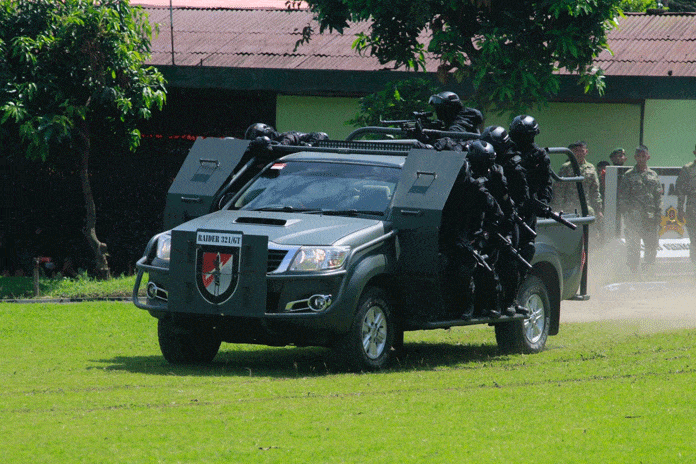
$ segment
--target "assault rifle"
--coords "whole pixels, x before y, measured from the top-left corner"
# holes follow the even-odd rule
[[[380,119],[380,123],[383,125],[398,125],[402,130],[409,131],[417,130],[420,126],[420,130],[427,129],[431,129],[440,130],[444,129],[442,122],[437,120],[432,120],[433,112],[418,112],[416,111],[412,113],[413,115],[413,119],[407,120],[384,120]]]
[[[532,270],[532,265],[521,256],[518,251],[509,239],[501,234],[500,232],[495,232],[494,235],[497,240],[504,245],[511,254],[524,266],[528,269]]]
[[[398,126],[404,132],[413,138],[425,143],[429,142],[431,138],[429,135],[435,135],[437,139],[436,132],[444,129],[443,123],[438,120],[432,120],[433,112],[413,112],[413,119],[407,120],[380,120],[380,124],[388,126]]]
[[[517,213],[518,212],[513,211],[512,213],[512,217],[514,221],[518,224],[520,228],[524,229],[528,234],[535,238],[536,238],[537,234]]]
[[[575,230],[577,226],[562,217],[562,213],[557,213],[552,210],[550,206],[546,204],[535,198],[530,198],[533,207],[536,214],[541,217],[546,218],[552,219],[557,222],[564,225],[570,229]]]
[[[486,257],[474,248],[470,243],[461,247],[472,255],[477,265],[485,269],[487,272],[491,273],[495,272],[493,270],[486,260]]]

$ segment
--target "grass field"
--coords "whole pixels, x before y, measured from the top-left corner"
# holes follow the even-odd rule
[[[352,463],[418,462],[661,463],[696,462],[696,369],[696,331],[690,330],[645,334],[627,323],[564,324],[558,336],[550,338],[547,351],[536,355],[502,355],[497,352],[492,328],[474,327],[406,334],[407,357],[389,369],[375,374],[342,373],[327,350],[315,348],[276,348],[225,344],[211,366],[174,367],[163,361],[157,344],[155,319],[130,304],[117,302],[63,304],[0,304],[0,377],[2,384],[0,407],[0,463],[151,463],[244,462]]]
[[[39,282],[40,298],[86,298],[109,297],[130,297],[135,281],[135,276],[123,276],[115,277],[107,281],[100,281],[83,274],[74,279],[66,278],[52,278],[40,277]],[[34,283],[32,277],[16,277],[0,277],[0,299],[15,299],[34,298]]]

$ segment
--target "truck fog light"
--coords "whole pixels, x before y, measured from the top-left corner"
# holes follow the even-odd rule
[[[308,303],[309,308],[313,311],[322,311],[326,309],[330,305],[332,301],[332,295],[321,295],[317,294],[310,297]]]
[[[146,294],[149,299],[158,299],[162,301],[168,301],[168,292],[153,282],[149,282],[146,288]]]
[[[157,287],[153,282],[149,282],[147,285],[146,292],[149,299],[155,299],[157,296]]]

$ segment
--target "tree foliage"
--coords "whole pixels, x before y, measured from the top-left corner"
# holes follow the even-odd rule
[[[696,0],[671,0],[668,2],[663,2],[668,8],[668,12],[696,12]]]
[[[696,0],[622,0],[620,7],[624,12],[645,12],[649,9],[658,9],[662,8],[666,11],[675,13],[684,12],[696,12]]]
[[[439,60],[439,75],[444,81],[450,74],[458,80],[470,79],[475,89],[473,100],[483,107],[503,111],[519,112],[544,102],[559,91],[561,70],[577,76],[585,91],[596,90],[602,93],[604,86],[602,71],[593,66],[594,57],[607,48],[607,32],[616,25],[621,0],[538,0],[534,1],[500,0],[473,0],[465,1],[443,0],[307,0],[321,31],[336,30],[342,33],[351,22],[371,21],[369,33],[358,35],[353,45],[356,50],[374,55],[382,64],[393,63],[395,68],[424,69],[426,56],[431,56]]]
[[[378,126],[382,120],[401,120],[416,112],[429,111],[428,101],[430,96],[438,92],[438,87],[427,79],[415,78],[400,81],[396,81],[386,84],[383,90],[362,97],[359,102],[359,113],[352,119],[347,122],[355,127]]]
[[[96,237],[96,214],[89,181],[88,163],[92,133],[114,135],[132,149],[138,145],[140,135],[136,126],[137,120],[150,117],[153,108],[161,109],[165,99],[164,78],[156,69],[142,65],[150,53],[151,28],[145,15],[140,8],[130,6],[127,0],[0,0],[0,124],[6,127],[2,137],[16,136],[20,140],[3,140],[2,144],[21,143],[29,158],[46,160],[53,151],[73,158],[76,172],[80,172],[87,210],[85,232],[93,248],[99,272],[108,275],[106,248]],[[54,149],[59,143],[70,148],[68,152]]]
[[[49,0],[1,0],[0,5],[0,106],[1,123],[17,123],[22,140],[26,143],[30,157],[46,159],[52,142],[75,139],[76,121],[92,118],[97,113],[103,118],[104,126],[125,131],[130,146],[135,147],[139,144],[139,134],[135,126],[136,119],[149,117],[153,106],[161,107],[165,99],[162,75],[153,68],[141,66],[150,53],[151,28],[140,9],[130,7],[127,0],[64,0],[60,2]]]

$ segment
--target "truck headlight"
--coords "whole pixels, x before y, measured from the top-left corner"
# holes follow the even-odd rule
[[[342,267],[350,251],[350,247],[346,246],[321,247],[315,246],[305,246],[300,248],[289,268],[290,271],[315,271],[334,270]]]
[[[171,243],[171,235],[167,234],[163,234],[158,237],[157,241],[156,250],[156,257],[161,260],[170,261]]]

